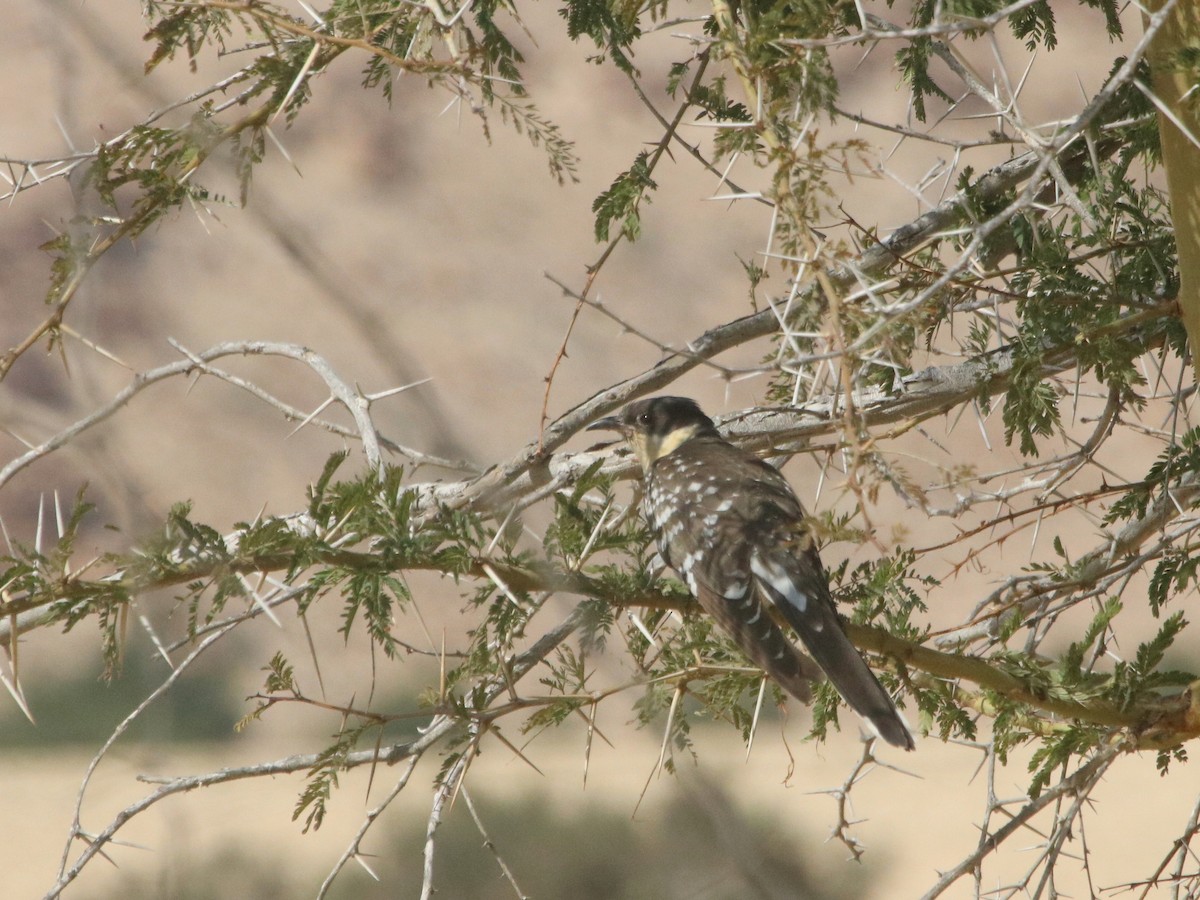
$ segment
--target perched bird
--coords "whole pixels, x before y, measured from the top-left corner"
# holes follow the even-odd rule
[[[588,428],[615,430],[630,444],[644,472],[643,510],[665,562],[679,574],[703,609],[729,634],[748,657],[800,701],[810,700],[810,685],[824,673],[846,701],[886,742],[910,751],[915,748],[913,737],[890,697],[845,635],[801,504],[788,482],[775,468],[725,440],[707,415],[690,398],[663,396],[631,403],[617,415],[596,421]],[[797,649],[770,615],[767,605],[772,603],[797,632],[812,661]]]

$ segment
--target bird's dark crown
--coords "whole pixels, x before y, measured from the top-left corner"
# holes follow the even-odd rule
[[[661,437],[671,434],[682,428],[704,431],[714,431],[715,427],[711,419],[704,413],[696,402],[690,398],[674,396],[661,396],[631,403],[622,412],[619,417],[623,425],[631,430]]]
[[[589,430],[606,429],[619,431],[631,445],[644,469],[648,470],[655,461],[672,452],[683,443],[699,436],[718,436],[714,423],[690,397],[662,396],[634,402],[628,405],[617,415],[599,420],[589,426]]]

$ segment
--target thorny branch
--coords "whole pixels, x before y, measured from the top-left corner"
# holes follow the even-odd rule
[[[93,857],[102,852],[124,825],[137,815],[164,799],[182,793],[244,779],[311,771],[324,761],[324,753],[296,755],[266,763],[226,769],[206,774],[162,779],[143,776],[142,781],[162,782],[153,792],[121,810],[99,833],[89,834],[76,822],[65,852],[69,853],[77,836],[87,841],[85,848],[70,866],[65,858],[58,880],[46,896],[47,900],[58,897]],[[463,726],[461,719],[454,715],[434,714],[418,739],[382,748],[348,752],[342,761],[343,770],[382,764],[392,765],[407,760],[414,764],[429,749]],[[508,667],[511,679],[520,680],[580,626],[582,617],[578,607],[559,624],[546,632],[525,651],[512,657]],[[116,731],[89,767],[88,779],[107,755],[107,751],[132,719],[163,694],[179,677],[174,672]],[[509,689],[504,679],[496,679],[486,686],[486,698],[481,707],[482,712],[498,697]],[[378,814],[370,817],[353,840],[347,858],[353,857],[364,833],[377,818]],[[227,631],[207,638],[189,657],[189,661],[211,646]],[[407,771],[398,784],[401,790],[409,775]],[[379,812],[392,800],[390,796]]]
[[[1102,750],[1073,773],[1063,778],[1054,786],[1028,802],[1003,826],[991,833],[982,835],[978,848],[942,875],[921,900],[931,900],[941,895],[963,876],[978,869],[986,857],[998,850],[1004,842],[1027,827],[1038,813],[1066,797],[1085,799],[1118,757],[1121,748],[1112,746]],[[1073,813],[1065,823],[1068,829],[1078,812],[1079,808],[1073,808]]]
[[[870,389],[858,393],[854,402],[866,427],[917,422],[946,412],[972,397],[1001,391],[1007,383],[1015,348],[1005,348],[979,359],[942,367],[930,367],[905,379],[901,394]],[[452,508],[480,504],[484,485],[493,485],[496,470],[515,472],[503,489],[488,492],[493,508],[501,508],[548,488],[551,492],[571,483],[599,460],[609,459],[591,451],[546,458],[535,477],[529,470],[533,444],[509,463],[493,468],[476,479],[457,482],[416,483],[409,486],[425,502]],[[107,404],[0,469],[0,486],[25,467],[68,443],[73,437],[112,416],[145,387],[169,377],[185,374],[213,359],[228,355],[275,354],[311,361],[320,358],[301,347],[263,342],[241,342],[212,348],[185,361],[166,365],[139,376]],[[822,397],[798,408],[761,411],[739,416],[727,426],[734,439],[746,434],[748,447],[783,453],[838,432],[838,423],[831,418],[836,400]],[[1128,526],[1117,544],[1095,551],[1098,564],[1136,548],[1164,523],[1176,501],[1158,503],[1154,516]],[[4,621],[0,621],[0,640],[13,633],[13,616],[23,616],[56,601],[71,599],[82,583],[67,578],[54,600],[14,594],[7,598]],[[1070,347],[1048,349],[1041,359],[1047,376],[1069,369],[1078,348]],[[258,557],[241,563],[247,572],[287,568],[291,560]],[[154,586],[166,586],[203,575],[204,560],[188,560],[189,568]],[[336,390],[365,424],[366,398],[355,399],[344,386]],[[1130,329],[1168,311],[1169,304],[1127,317]],[[633,472],[633,463],[617,453],[606,468],[627,477]],[[593,419],[572,411],[549,430],[566,429],[565,418],[575,422],[575,433]],[[293,516],[294,527],[307,531],[320,526]],[[327,560],[353,561],[355,554],[340,550]],[[323,377],[334,385],[343,384],[325,367]],[[636,394],[630,388],[615,395],[623,400]],[[144,590],[152,585],[130,584],[131,591]],[[119,571],[105,577],[111,582],[123,578]],[[525,588],[526,579],[517,579],[519,589]],[[1183,503],[1191,496],[1183,486]],[[557,443],[564,443],[570,435],[564,434]],[[226,543],[237,544],[235,534]]]

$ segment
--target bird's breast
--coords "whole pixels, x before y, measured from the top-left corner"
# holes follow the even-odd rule
[[[648,475],[643,503],[645,517],[656,535],[660,554],[695,594],[697,578],[707,584],[719,594],[729,599],[744,596],[748,583],[747,548],[737,521],[736,487],[722,470],[703,459],[676,454],[659,461]]]

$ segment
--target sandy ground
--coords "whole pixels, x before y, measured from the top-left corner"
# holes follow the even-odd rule
[[[650,778],[660,752],[656,737],[646,734],[622,739],[619,752],[599,745],[593,749],[586,789],[582,783],[583,734],[563,734],[536,743],[526,752],[545,777],[534,776],[523,762],[498,748],[480,758],[471,775],[471,793],[485,823],[505,802],[532,799],[567,813],[583,804],[596,804],[632,818],[632,829],[651,828],[655,812],[700,776],[714,780],[746,815],[767,812],[783,825],[789,842],[806,863],[835,880],[842,873],[866,877],[864,900],[920,896],[950,866],[974,847],[979,833],[964,822],[961,806],[978,802],[977,755],[925,739],[911,756],[885,755],[883,766],[873,769],[853,790],[854,835],[867,848],[861,864],[849,863],[847,848],[827,836],[836,819],[833,798],[821,792],[842,785],[858,752],[853,738],[837,738],[818,753],[796,745],[796,770],[789,780],[787,755],[777,733],[766,732],[747,761],[741,743],[713,733],[698,735],[699,766],[681,760],[681,775]],[[346,842],[398,773],[386,768],[377,773],[371,801],[365,802],[366,772],[348,774],[322,829],[304,836],[289,816],[301,788],[300,777],[280,777],[169,799],[131,825],[123,838],[137,846],[112,850],[119,868],[95,866],[70,896],[103,896],[130,878],[156,876],[166,885],[203,862],[233,852],[256,860],[303,896],[310,896],[345,848]],[[6,755],[0,782],[7,823],[0,853],[7,897],[37,897],[52,883],[87,754],[69,752]],[[1193,799],[1180,791],[1164,793],[1151,756],[1124,765],[1097,793],[1097,814],[1089,817],[1085,836],[1089,846],[1123,848],[1091,859],[1095,887],[1111,887],[1152,869],[1187,816]],[[118,753],[103,768],[84,810],[84,826],[98,827],[120,807],[150,791],[133,776],[200,773],[251,758],[270,758],[271,748],[259,744],[213,754],[142,746]],[[1028,850],[987,868],[991,887],[998,888],[1021,874],[1032,861],[1040,838],[1032,832],[1018,843]],[[434,771],[422,764],[412,796],[392,807],[379,826],[426,819],[428,797],[418,783]],[[420,845],[390,846],[383,831],[365,847],[403,869],[420,870]],[[1061,865],[1057,884],[1063,896],[1089,897],[1089,885],[1076,864]],[[1007,783],[998,779],[997,790],[1007,799],[1021,796],[1019,761]],[[1126,803],[1152,797],[1153,810]],[[965,884],[949,892],[952,898],[969,894]],[[505,835],[491,834],[502,853]],[[1083,845],[1079,840],[1067,852],[1078,855]],[[479,865],[492,864],[481,851]]]

